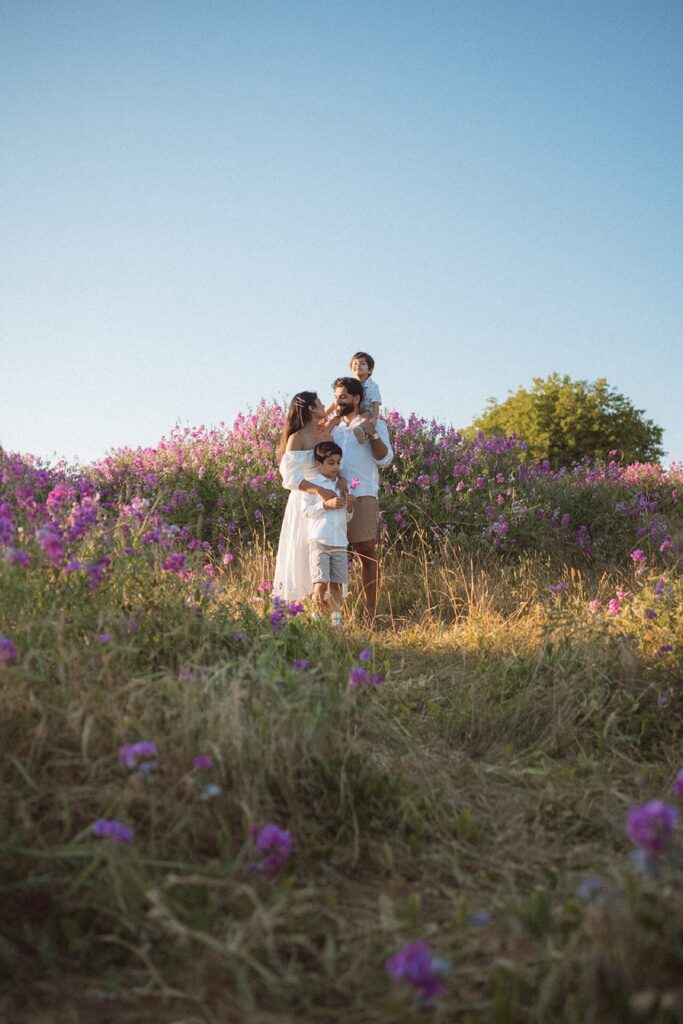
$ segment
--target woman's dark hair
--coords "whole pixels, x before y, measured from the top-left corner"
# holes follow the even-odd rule
[[[364,358],[368,366],[369,371],[369,375],[371,375],[374,369],[375,363],[374,359],[369,353],[360,351],[362,352],[356,352],[351,358],[349,365],[350,368],[354,360]]]
[[[279,450],[280,458],[285,451],[289,437],[310,422],[312,418],[311,406],[319,399],[317,393],[312,391],[303,391],[294,395],[288,408]]]
[[[340,446],[334,442],[330,441],[326,441],[317,443],[313,450],[313,456],[315,461],[322,463],[331,455],[337,455],[342,456],[343,452]]]

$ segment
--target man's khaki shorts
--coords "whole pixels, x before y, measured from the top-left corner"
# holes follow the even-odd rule
[[[349,544],[353,544],[377,539],[379,523],[379,509],[377,497],[371,496],[361,496],[356,499],[353,511],[353,515],[347,526]]]

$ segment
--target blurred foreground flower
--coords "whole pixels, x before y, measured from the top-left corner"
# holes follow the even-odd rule
[[[15,659],[17,658],[17,650],[13,641],[0,633],[0,663]]]
[[[636,806],[629,810],[627,818],[627,830],[629,838],[637,846],[649,857],[653,857],[662,851],[671,839],[678,820],[678,813],[677,809],[658,800],[652,800],[642,805]]]
[[[359,687],[375,686],[381,684],[385,678],[380,674],[371,674],[366,667],[354,667],[350,669],[348,686],[350,690],[355,690]]]
[[[429,1000],[443,993],[444,985],[439,976],[448,972],[448,966],[442,961],[432,957],[427,943],[422,940],[406,944],[402,949],[386,962],[385,966],[388,973],[393,979],[407,981],[424,1000]]]
[[[278,871],[290,856],[293,845],[293,840],[291,834],[272,823],[268,823],[261,827],[252,827],[250,831],[255,838],[256,851],[263,856],[256,863],[247,865],[248,870],[270,877]]]
[[[119,749],[119,759],[120,763],[129,768],[136,768],[140,758],[155,757],[157,753],[157,748],[156,743],[149,741],[140,741],[136,743],[122,745]]]
[[[193,758],[193,767],[196,769],[210,769],[213,765],[213,758],[209,755],[201,755]]]
[[[130,843],[133,839],[134,835],[133,829],[125,826],[120,822],[114,819],[98,819],[92,826],[92,831],[95,836],[107,838],[113,843],[118,844]]]

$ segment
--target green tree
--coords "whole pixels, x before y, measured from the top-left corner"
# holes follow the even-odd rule
[[[658,461],[664,453],[661,445],[663,430],[649,419],[626,398],[608,386],[603,377],[593,383],[572,380],[568,377],[553,373],[545,379],[534,377],[532,389],[520,388],[501,403],[491,397],[482,415],[473,423],[470,432],[482,431],[486,434],[503,435],[515,434],[527,441],[530,458],[548,459],[555,468],[575,462],[587,455],[604,459],[615,449],[624,461]]]

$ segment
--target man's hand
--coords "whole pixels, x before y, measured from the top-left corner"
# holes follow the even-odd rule
[[[335,490],[316,485],[311,485],[313,490],[317,493],[324,503],[329,499],[336,498],[338,493]]]
[[[323,501],[324,507],[330,509],[342,509],[346,507],[346,503],[347,499],[340,497],[335,494],[332,498],[328,498]]]
[[[348,511],[352,511],[355,505],[356,501],[356,497],[349,494],[346,498],[346,507]]]

